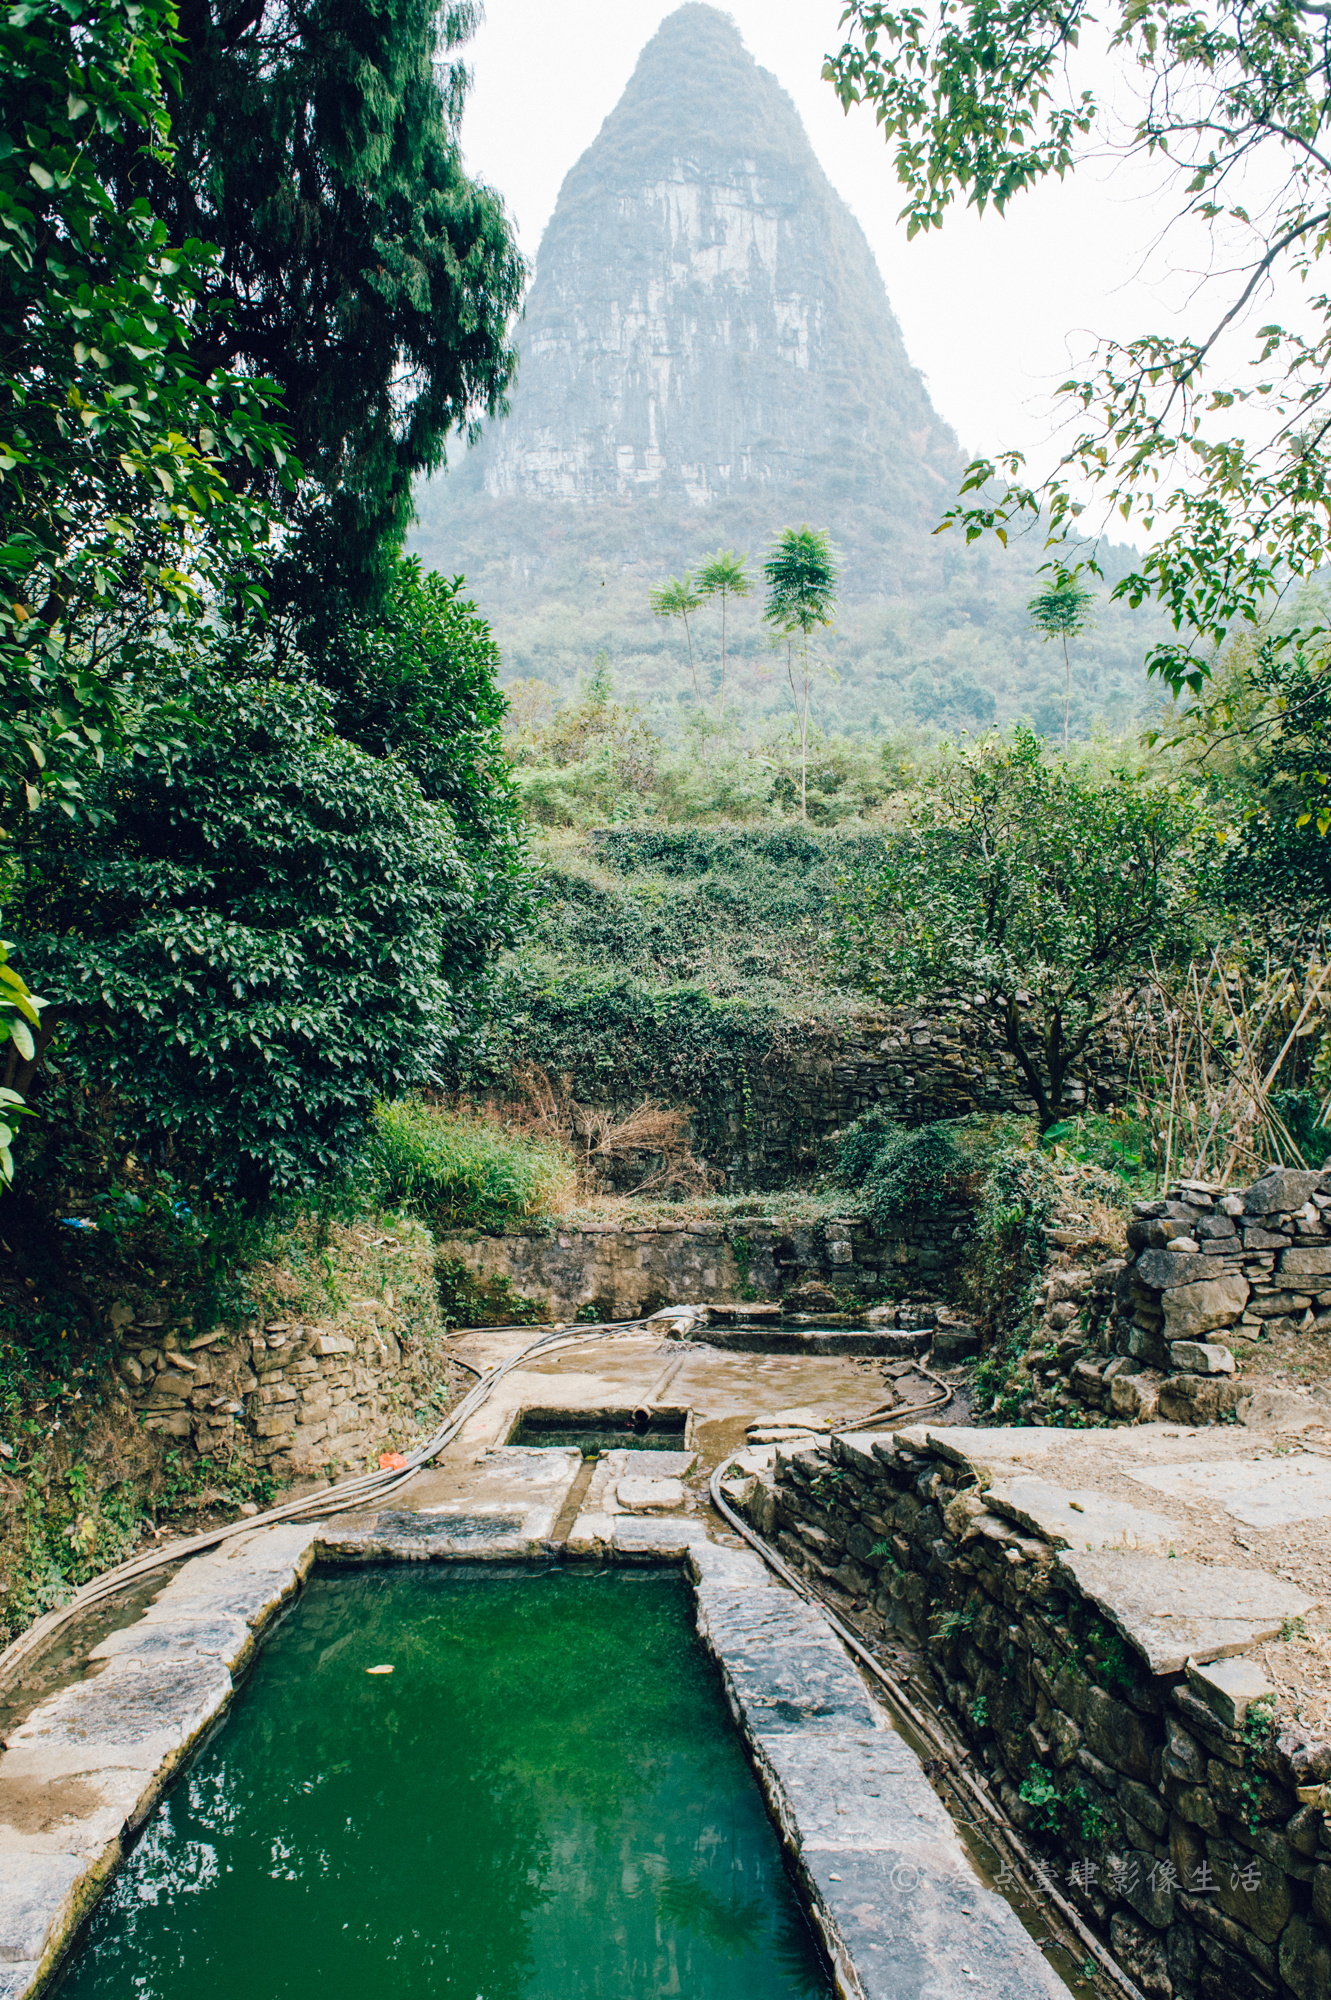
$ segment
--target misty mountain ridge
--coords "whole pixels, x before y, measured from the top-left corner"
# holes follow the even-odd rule
[[[519,341],[521,362],[508,416],[419,493],[414,546],[434,568],[465,574],[504,651],[506,679],[540,676],[567,692],[599,650],[609,655],[620,692],[638,697],[660,727],[693,703],[681,631],[651,616],[648,588],[722,545],[762,555],[780,529],[805,522],[829,529],[844,562],[842,617],[824,652],[835,673],[816,698],[823,726],[883,731],[902,721],[974,728],[1024,712],[1044,728],[1061,727],[1062,661],[1030,631],[1024,604],[1037,586],[1038,537],[1004,552],[933,532],[958,488],[965,457],[908,355],[866,236],[819,166],[791,98],[749,55],[730,16],[690,3],[669,16],[645,48],[623,96],[565,180],[539,251]],[[1127,724],[1145,695],[1146,620],[1101,604],[1096,631],[1078,644],[1076,720]],[[786,704],[757,605],[733,612],[739,706],[753,720]],[[705,613],[698,622],[706,659],[717,650]]]

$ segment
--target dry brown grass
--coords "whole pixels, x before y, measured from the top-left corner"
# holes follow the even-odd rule
[[[1239,947],[1179,966],[1153,965],[1151,979],[1124,998],[1119,1020],[1128,1045],[1130,1082],[1150,1120],[1163,1180],[1187,1176],[1210,1180],[1221,1186],[1250,1179],[1272,1162],[1307,1165],[1277,1106],[1278,1093],[1292,1086],[1325,1089],[1314,1055],[1331,1025],[1331,969],[1320,927],[1315,935],[1298,940],[1282,955],[1250,953]],[[1325,1098],[1320,1116],[1327,1120],[1331,1098]]]
[[[642,1168],[632,1187],[632,1193],[704,1194],[717,1184],[717,1177],[693,1152],[687,1136],[691,1107],[670,1108],[649,1097],[622,1115],[579,1103],[574,1097],[569,1076],[554,1080],[538,1065],[527,1062],[514,1071],[512,1097],[488,1101],[482,1110],[510,1128],[537,1134],[569,1149],[576,1160],[584,1193],[601,1189],[616,1163]]]

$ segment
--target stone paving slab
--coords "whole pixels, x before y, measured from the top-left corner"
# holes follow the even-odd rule
[[[31,1977],[53,1926],[72,1915],[75,1886],[84,1866],[80,1858],[69,1854],[32,1854],[5,1852],[0,1860],[0,1966]]]
[[[776,1587],[771,1574],[764,1563],[747,1549],[725,1546],[709,1540],[690,1547],[686,1569],[693,1582],[724,1590],[766,1590]]]
[[[419,1561],[463,1556],[473,1559],[547,1559],[559,1514],[584,1462],[575,1447],[515,1447],[488,1449],[456,1468],[449,1499],[430,1501],[422,1492],[415,1507],[384,1509],[329,1523],[320,1533],[319,1549],[333,1559]]]
[[[208,1658],[218,1659],[233,1674],[254,1649],[254,1635],[246,1622],[234,1616],[218,1615],[143,1621],[110,1634],[89,1655],[90,1661],[133,1659],[141,1663],[178,1662]]]
[[[635,1515],[668,1513],[683,1507],[686,1492],[681,1481],[673,1478],[659,1479],[625,1476],[617,1480],[615,1488],[615,1501],[618,1508]]]
[[[1035,1427],[995,1427],[991,1429],[961,1426],[936,1429],[924,1423],[899,1428],[894,1435],[912,1451],[938,1456],[981,1474],[988,1470],[1006,1471],[1015,1466],[1026,1468],[1045,1453],[1066,1449],[1073,1438],[1082,1445],[1090,1434]]]
[[[146,1616],[154,1622],[175,1621],[185,1614],[236,1617],[253,1627],[267,1622],[283,1600],[295,1593],[315,1560],[315,1528],[309,1523],[276,1526],[228,1541],[215,1551],[187,1562],[152,1604]]]
[[[652,1519],[619,1515],[610,1517],[609,1551],[624,1560],[661,1562],[669,1559],[686,1557],[692,1549],[706,1541],[708,1532],[701,1522],[684,1518]]]
[[[1124,1468],[1132,1480],[1186,1501],[1215,1500],[1234,1518],[1256,1528],[1270,1528],[1331,1516],[1331,1460],[1306,1452],[1271,1460],[1196,1461],[1170,1465]]]
[[[369,1519],[344,1526],[333,1521],[319,1542],[320,1553],[333,1560],[376,1561],[425,1561],[464,1557],[475,1560],[497,1559],[538,1559],[549,1556],[548,1540],[553,1528],[553,1510],[494,1507],[484,1510],[459,1504],[455,1507],[441,1506],[415,1512],[384,1511]]]
[[[1284,1621],[1306,1614],[1316,1601],[1290,1582],[1265,1572],[1140,1554],[1070,1552],[1060,1558],[1060,1568],[1071,1574],[1082,1594],[1095,1603],[1147,1662],[1153,1674],[1179,1673],[1190,1657],[1203,1662],[1239,1654],[1255,1644],[1278,1637]]]
[[[693,1553],[699,1630],[721,1669],[732,1706],[749,1741],[760,1781],[802,1877],[823,1940],[838,1969],[839,1990],[873,2000],[959,2000],[962,1995],[1002,2000],[1066,1994],[1005,1900],[982,1883],[913,1751],[891,1727],[825,1620],[803,1600],[772,1582],[756,1555],[713,1547]]]
[[[917,1875],[915,1858],[884,1853],[846,1852],[836,1856],[812,1855],[803,1862],[812,1893],[853,1966],[865,2000],[989,2000],[1032,2000],[1032,1996],[1067,2000],[1067,1992],[1003,1898],[984,1888],[975,1875],[948,1875],[928,1869]]]
[[[231,1675],[219,1659],[202,1657],[145,1664],[131,1658],[116,1662],[101,1676],[67,1687],[41,1704],[6,1740],[0,1778],[47,1781],[108,1768],[154,1773],[174,1763],[231,1695]]]
[[[684,1480],[692,1470],[698,1458],[695,1451],[644,1451],[626,1450],[615,1455],[621,1462],[621,1476]]]
[[[1193,1538],[1185,1525],[1164,1515],[1131,1506],[1089,1489],[1058,1487],[1033,1474],[1018,1472],[996,1478],[984,1493],[986,1507],[1036,1532],[1055,1547],[1096,1551],[1105,1548],[1152,1551],[1161,1555],[1191,1546]]]
[[[759,1592],[704,1582],[697,1589],[697,1621],[701,1638],[718,1660],[732,1706],[749,1736],[808,1729],[872,1730],[883,1726],[881,1714],[841,1645],[823,1619],[801,1599],[785,1591]]]

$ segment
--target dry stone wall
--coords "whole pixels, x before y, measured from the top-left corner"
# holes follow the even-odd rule
[[[1325,2000],[1331,1989],[1331,1830],[1326,1811],[1331,1745],[1295,1727],[1273,1729],[1269,1687],[1248,1660],[1171,1661],[1155,1672],[1079,1584],[1075,1559],[986,1508],[963,1468],[912,1432],[903,1437],[841,1437],[823,1445],[775,1452],[775,1470],[731,1482],[729,1491],[791,1563],[833,1590],[926,1652],[940,1696],[969,1736],[1008,1812],[1045,1853],[1060,1886],[1099,1927],[1148,2000]],[[1211,1580],[1223,1606],[1226,1572],[1189,1564]]]
[[[943,995],[930,1006],[860,1016],[847,1024],[812,1020],[774,1044],[764,1061],[722,1066],[695,1096],[692,1135],[695,1151],[744,1187],[780,1187],[826,1163],[827,1146],[853,1121],[875,1108],[908,1125],[980,1112],[1031,1116],[1035,1105],[989,1011],[964,995]],[[1127,1086],[1123,1052],[1110,1041],[1092,1051],[1087,1064],[1092,1106],[1122,1101]],[[1073,1111],[1087,1103],[1086,1082],[1075,1079],[1068,1088]]]
[[[397,1309],[391,1291],[385,1298],[359,1301],[328,1318],[292,1317],[221,1326],[197,1339],[186,1330],[122,1322],[116,1368],[126,1400],[145,1431],[161,1433],[216,1459],[237,1453],[280,1479],[338,1476],[362,1469],[380,1450],[417,1428],[414,1411],[448,1394],[453,1371],[428,1338]]]
[[[969,1209],[956,1203],[879,1233],[857,1215],[806,1222],[773,1215],[717,1221],[666,1221],[629,1227],[591,1223],[539,1233],[492,1235],[459,1232],[441,1239],[440,1252],[481,1282],[502,1280],[520,1297],[547,1305],[553,1317],[571,1318],[582,1308],[594,1308],[597,1319],[626,1319],[654,1312],[666,1304],[792,1299],[802,1287],[821,1287],[831,1295],[871,1299],[935,1295],[943,1289],[959,1244],[969,1228]]]
[[[1277,1359],[1296,1336],[1331,1329],[1331,1171],[1273,1169],[1245,1190],[1222,1192],[1206,1182],[1180,1182],[1159,1199],[1135,1202],[1128,1230],[1129,1256],[1085,1271],[1054,1273],[1046,1287],[1045,1310],[1053,1371],[1066,1374],[1066,1396],[1128,1422],[1157,1418],[1194,1424],[1242,1420],[1253,1397],[1252,1368]]]

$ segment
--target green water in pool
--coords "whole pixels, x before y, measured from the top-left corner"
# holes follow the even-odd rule
[[[694,1637],[685,1582],[664,1573],[505,1572],[411,1566],[317,1576],[267,1645],[220,1731],[168,1797],[95,1913],[60,1989],[61,2000],[373,2000],[637,2000],[673,1994],[687,2000],[823,2000],[832,1993],[711,1666]]]

